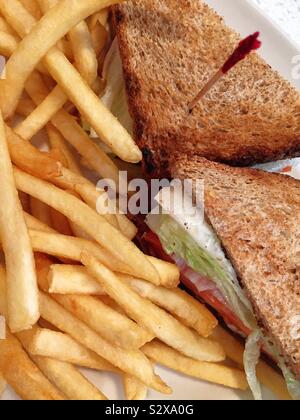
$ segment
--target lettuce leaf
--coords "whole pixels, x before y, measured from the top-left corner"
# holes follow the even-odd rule
[[[261,332],[258,328],[250,335],[246,341],[244,356],[244,365],[245,371],[249,385],[255,399],[259,401],[263,399],[262,394],[261,386],[258,380],[256,372],[256,368],[260,358],[261,352],[261,342],[262,336]]]
[[[167,253],[177,255],[187,262],[188,266],[198,273],[211,279],[217,286],[222,293],[232,311],[243,321],[246,326],[252,330],[257,328],[257,326],[250,303],[244,293],[236,278],[233,277],[232,272],[222,265],[218,259],[211,255],[194,240],[185,229],[184,229],[171,217],[167,215],[154,215],[148,218],[148,225],[159,237]]]

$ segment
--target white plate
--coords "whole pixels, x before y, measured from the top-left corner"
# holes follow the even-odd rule
[[[298,47],[288,40],[285,34],[266,17],[262,14],[258,8],[246,0],[207,0],[208,4],[215,8],[218,12],[224,16],[228,24],[245,36],[257,30],[261,30],[261,37],[263,41],[263,46],[261,53],[267,61],[285,77],[289,80],[300,90],[300,80],[293,80],[292,75],[292,58],[300,53]],[[167,398],[160,394],[150,391],[149,394],[149,399],[201,400],[243,400],[252,399],[251,394],[238,392],[218,386],[209,384],[189,378],[183,376],[163,368],[158,368],[157,370],[164,380],[173,387],[174,392],[172,396]],[[124,399],[121,385],[116,376],[109,374],[101,374],[89,371],[85,371],[88,377],[111,399]],[[2,397],[2,400],[17,400],[18,398],[14,392],[8,387]],[[265,390],[265,398],[270,399],[274,399],[270,392]]]

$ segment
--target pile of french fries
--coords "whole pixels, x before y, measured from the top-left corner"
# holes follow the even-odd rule
[[[0,341],[0,394],[8,382],[21,398],[28,400],[104,400],[108,398],[82,375],[79,369],[83,367],[117,374],[123,382],[126,399],[146,399],[148,387],[167,395],[172,393],[172,384],[167,384],[155,372],[156,363],[190,376],[241,390],[248,388],[243,368],[243,346],[217,325],[215,317],[200,303],[178,288],[180,274],[176,266],[145,255],[132,243],[137,228],[123,215],[110,215],[97,206],[97,200],[105,191],[98,191],[93,183],[84,176],[78,158],[101,177],[118,181],[118,166],[89,136],[80,125],[81,117],[92,127],[102,141],[123,161],[136,164],[143,156],[131,137],[102,103],[100,98],[105,85],[102,75],[102,67],[111,39],[108,27],[108,8],[118,0],[0,0],[0,52],[7,60],[5,75],[0,82],[0,234],[5,263],[0,268],[0,313],[7,320],[6,339]],[[261,381],[282,398],[288,398],[284,380],[261,361],[258,369]],[[42,152],[30,142],[40,132],[44,133],[48,148]]]

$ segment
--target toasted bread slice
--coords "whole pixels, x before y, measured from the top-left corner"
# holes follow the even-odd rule
[[[278,174],[271,174],[261,171],[243,168],[233,168],[201,158],[180,157],[173,163],[172,176],[184,179],[205,179],[205,210],[208,219],[221,241],[253,305],[258,320],[278,345],[294,372],[300,380],[300,213],[300,181]]]
[[[190,116],[188,112],[188,105],[195,95],[224,63],[241,38],[236,32],[226,26],[222,18],[200,0],[133,0],[114,7],[114,24],[118,38],[127,89],[130,111],[135,123],[135,138],[147,157],[152,154],[151,169],[160,168],[167,169],[169,158],[175,150],[238,166],[243,166],[300,155],[300,94],[263,60],[259,55],[253,54],[239,64],[219,82],[199,104]]]

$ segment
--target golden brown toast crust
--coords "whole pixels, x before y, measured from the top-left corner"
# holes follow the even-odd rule
[[[174,151],[203,156],[211,160],[242,166],[300,155],[300,97],[298,92],[255,53],[234,68],[205,98],[197,107],[192,115],[188,115],[188,105],[197,92],[226,60],[239,41],[239,35],[227,27],[219,16],[200,0],[133,0],[113,8],[114,21],[120,47],[128,96],[130,111],[135,123],[135,137],[140,147],[152,151],[155,166],[167,166],[170,157]]]
[[[178,178],[205,179],[205,208],[207,217],[221,241],[254,307],[258,320],[279,346],[292,370],[300,380],[300,229],[300,182],[284,175],[272,174],[245,168],[232,168],[200,158],[180,157],[172,164],[173,169],[172,176]],[[298,324],[298,339],[295,338]]]

